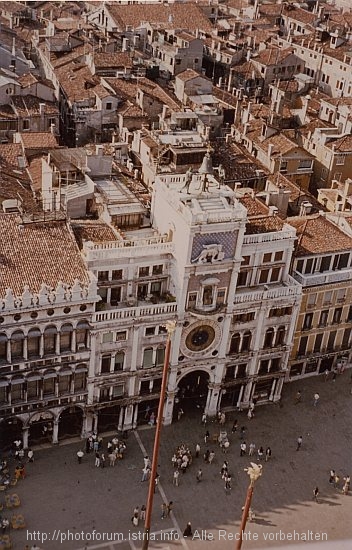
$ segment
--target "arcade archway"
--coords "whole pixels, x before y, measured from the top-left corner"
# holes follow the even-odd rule
[[[59,440],[73,437],[80,436],[82,431],[83,419],[83,411],[80,407],[75,406],[64,409],[61,413],[59,419],[59,429],[58,436]]]
[[[19,440],[22,441],[22,430],[23,424],[21,419],[17,417],[14,417],[6,419],[4,417],[0,422],[0,451],[6,451],[11,449],[15,440]]]
[[[197,410],[204,410],[206,405],[209,381],[209,374],[206,372],[201,370],[197,370],[189,373],[182,377],[178,385],[177,397],[175,399],[175,404],[173,414],[174,418],[177,418],[180,407],[185,412],[191,412]]]
[[[29,446],[52,442],[53,434],[53,430],[54,418],[53,414],[49,411],[44,411],[41,413],[36,413],[31,416],[29,424]]]

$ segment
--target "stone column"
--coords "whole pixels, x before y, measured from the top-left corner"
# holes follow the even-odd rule
[[[118,423],[118,430],[120,431],[124,431],[125,427],[124,429],[125,422],[124,424],[125,411],[125,407],[122,406],[120,409],[120,411]]]
[[[72,353],[76,353],[76,332],[74,329],[71,334],[71,351]]]
[[[87,437],[87,435],[93,431],[93,413],[90,411],[86,411],[86,413],[83,420],[82,435],[83,437]]]
[[[23,449],[27,449],[28,448],[29,432],[29,426],[27,426],[22,428],[22,441]]]
[[[39,347],[39,356],[42,358],[44,355],[44,335],[43,332],[40,336]]]
[[[246,386],[244,391],[243,400],[243,405],[248,405],[249,401],[250,403],[252,390],[254,384],[253,381],[249,381]]]
[[[26,362],[28,359],[28,341],[27,337],[26,337],[23,342],[23,357]]]
[[[220,395],[220,384],[209,384],[208,391],[207,401],[205,409],[206,414],[210,416],[215,416],[217,412],[218,408],[219,401]]]
[[[96,433],[98,433],[98,415],[97,413],[93,413],[93,427],[92,431]]]
[[[278,401],[281,397],[282,387],[283,387],[284,379],[282,376],[281,378],[277,379],[277,382],[275,390],[273,394],[273,400],[274,402]]]
[[[9,339],[7,342],[6,350],[7,358],[7,362],[10,363],[11,363],[11,342]]]
[[[56,355],[60,355],[60,334],[58,331],[55,336],[55,353]]]
[[[125,430],[133,428],[135,428],[137,424],[137,419],[138,407],[136,406],[134,411],[134,408],[132,404],[125,406],[124,424],[124,428]]]
[[[167,397],[165,401],[164,410],[164,420],[163,425],[168,425],[172,424],[173,414],[174,403],[175,395],[175,391],[168,391],[167,393]]]
[[[59,423],[59,418],[53,421],[53,429],[52,440],[52,444],[58,444]]]
[[[269,401],[273,401],[275,389],[277,381],[277,379],[274,379],[272,383],[272,385],[269,397]]]

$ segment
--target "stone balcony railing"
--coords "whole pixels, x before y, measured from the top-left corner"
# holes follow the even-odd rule
[[[307,274],[303,275],[297,272],[296,271],[293,275],[296,281],[297,281],[304,287],[335,283],[351,280],[352,278],[352,269],[346,269],[332,272],[322,273]]]
[[[261,302],[267,300],[272,300],[282,298],[297,297],[301,295],[301,287],[290,277],[287,285],[282,284],[278,286],[262,288],[255,287],[251,292],[246,287],[246,291],[242,292],[239,290],[237,290],[233,300],[234,305],[243,303],[252,302]]]
[[[167,235],[140,239],[115,241],[107,242],[102,244],[84,243],[84,252],[88,262],[98,260],[129,258],[141,256],[172,253],[173,249],[173,243],[169,241]]]
[[[143,317],[150,317],[150,318],[161,315],[175,315],[177,312],[177,303],[166,303],[162,304],[151,304],[126,308],[109,310],[100,312],[93,313],[93,323],[111,322],[112,321],[126,319],[137,319]]]

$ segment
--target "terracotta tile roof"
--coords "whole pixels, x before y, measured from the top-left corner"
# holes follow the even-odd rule
[[[253,58],[253,62],[256,62],[268,66],[273,66],[284,61],[285,59],[293,53],[293,51],[291,48],[281,49],[273,47],[270,47],[266,49],[261,51],[258,56]]]
[[[208,80],[208,78],[192,69],[186,69],[186,70],[178,74],[176,78],[181,80],[182,81],[186,82],[195,78],[199,77],[206,78],[204,79]]]
[[[84,242],[90,241],[96,243],[102,243],[108,241],[112,241],[119,240],[115,232],[111,227],[104,223],[96,221],[90,220],[83,220],[79,222],[73,222],[72,227],[75,237],[80,249],[82,248]]]
[[[7,144],[0,144],[0,159],[5,162],[9,165],[15,168],[19,168],[18,157],[23,157],[23,149],[21,144],[9,143]]]
[[[146,119],[149,118],[145,115],[140,107],[134,104],[130,103],[131,104],[125,104],[120,107],[119,106],[117,110],[116,108],[116,112],[121,114],[125,117],[135,117],[139,118],[142,117]]]
[[[296,21],[306,24],[312,25],[320,19],[318,15],[291,4],[285,5],[284,3],[283,5],[282,15],[290,18]]]
[[[347,235],[338,227],[323,216],[319,214],[307,217],[289,218],[288,223],[296,228],[298,237],[297,248],[297,255],[303,255],[320,254],[330,252],[335,252],[352,249],[352,238]]]
[[[42,159],[40,158],[33,158],[29,163],[29,167],[28,165],[27,171],[31,180],[33,189],[37,193],[41,191],[42,187]]]
[[[268,217],[252,218],[246,225],[246,234],[258,234],[263,233],[274,232],[282,230],[284,223],[280,217],[276,216],[266,216]]]
[[[331,98],[327,97],[324,101],[332,105],[337,106],[344,105],[348,106],[352,106],[352,97],[347,96],[345,97],[335,98]]]
[[[33,132],[29,133],[20,133],[21,140],[23,144],[24,149],[50,149],[59,147],[59,144],[55,135],[50,132]]]
[[[27,9],[25,5],[19,2],[15,1],[2,1],[0,5],[1,11],[8,13],[14,14],[22,11],[26,11],[26,9]]]
[[[45,114],[50,115],[59,115],[59,109],[56,103],[43,100],[35,96],[31,95],[20,96],[18,95],[14,95],[10,98],[19,117],[23,117],[40,114],[40,104],[45,104]]]
[[[264,15],[277,16],[281,15],[282,5],[283,4],[276,4],[278,3],[270,4],[263,4],[261,3],[259,7],[259,13]]]
[[[348,135],[343,137],[329,141],[330,142],[326,143],[326,147],[333,149],[334,146],[336,152],[352,152],[352,135]]]
[[[128,68],[132,68],[133,67],[131,56],[126,52],[116,52],[112,53],[108,52],[102,53],[94,53],[94,64],[96,68],[121,68],[119,67]]]
[[[30,86],[33,84],[40,83],[52,89],[54,89],[54,87],[51,81],[47,79],[39,77],[38,75],[34,75],[31,73],[25,73],[18,78],[18,82],[21,86],[22,89]]]
[[[20,199],[22,203],[22,207],[24,211],[34,212],[38,210],[38,206],[35,201],[28,176],[25,170],[20,168],[17,164],[12,165],[0,156],[0,205],[4,199]]]
[[[299,129],[300,133],[306,137],[308,137],[309,131],[313,134],[316,129],[323,128],[331,128],[336,127],[332,124],[326,121],[323,121],[317,118],[316,118],[314,119],[313,119],[308,123],[303,126]]]
[[[185,4],[159,4],[155,5],[151,4],[116,5],[111,3],[105,6],[123,31],[128,25],[135,29],[139,27],[142,22],[147,22],[153,27],[186,30],[195,32],[198,29],[210,32],[213,27],[198,5],[189,3]]]
[[[179,109],[179,103],[175,100],[164,90],[157,84],[149,79],[144,77],[142,78],[128,80],[117,78],[112,78],[104,77],[104,80],[116,93],[120,98],[136,101],[137,93],[138,89],[141,89],[145,93],[165,104],[171,109],[175,110]]]
[[[65,222],[55,221],[43,223],[31,223],[19,224],[17,214],[0,214],[0,296],[4,296],[7,288],[11,288],[16,296],[22,295],[25,284],[28,285],[31,292],[38,292],[43,282],[51,288],[56,288],[59,281],[72,286],[77,278],[83,284],[89,284],[89,278],[76,243],[72,234]]]
[[[56,69],[56,75],[57,75],[61,85],[65,92],[68,98],[72,103],[96,97],[94,93],[94,86],[100,83],[100,78],[93,75],[87,65],[78,65],[71,61],[69,64]]]
[[[11,105],[0,105],[0,119],[7,119],[5,120],[12,119],[16,119],[18,118],[13,109]]]
[[[247,209],[247,214],[249,218],[254,217],[260,216],[262,215],[267,216],[269,211],[268,207],[261,202],[260,200],[255,197],[248,194],[243,195],[245,196],[238,197],[239,202]]]

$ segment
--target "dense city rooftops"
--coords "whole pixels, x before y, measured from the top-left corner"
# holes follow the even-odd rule
[[[296,254],[300,256],[325,253],[330,252],[335,252],[352,249],[352,238],[350,237],[325,217],[317,213],[316,215],[305,217],[290,218],[289,223],[296,228],[298,237]]]

